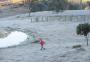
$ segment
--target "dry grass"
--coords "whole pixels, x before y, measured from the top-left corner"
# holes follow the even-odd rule
[[[4,38],[8,36],[9,34],[9,32],[5,31],[0,31],[0,38]]]

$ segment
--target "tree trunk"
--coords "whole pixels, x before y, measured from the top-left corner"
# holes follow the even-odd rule
[[[31,9],[29,5],[29,16],[30,18]]]
[[[88,45],[88,36],[85,36],[87,43],[87,47]]]

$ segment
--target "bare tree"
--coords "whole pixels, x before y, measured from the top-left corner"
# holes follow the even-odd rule
[[[25,4],[27,5],[29,15],[30,17],[31,9],[31,4],[32,0],[25,0]]]

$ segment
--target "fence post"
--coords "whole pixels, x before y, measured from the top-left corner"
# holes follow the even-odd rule
[[[31,19],[31,24],[32,22],[32,17]]]
[[[37,15],[36,20],[36,22],[39,22],[38,17]]]
[[[45,21],[48,22],[48,17],[47,15]]]

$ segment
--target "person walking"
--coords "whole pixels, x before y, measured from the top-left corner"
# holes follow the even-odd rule
[[[40,38],[39,37],[39,41],[41,46],[41,50],[45,50],[44,46],[45,42],[45,41]]]

